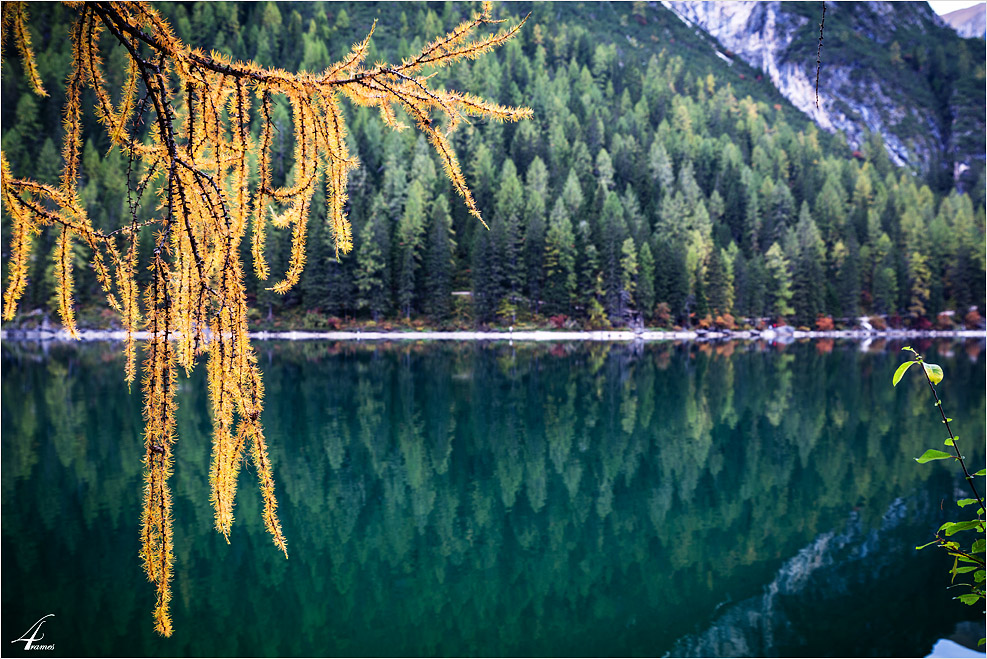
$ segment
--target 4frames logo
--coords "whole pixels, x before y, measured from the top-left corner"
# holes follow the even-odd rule
[[[24,633],[17,639],[10,642],[15,643],[21,642],[25,643],[24,651],[35,650],[55,650],[55,644],[43,644],[37,643],[44,638],[44,634],[41,632],[42,626],[50,617],[54,617],[54,614],[47,614],[38,620]]]

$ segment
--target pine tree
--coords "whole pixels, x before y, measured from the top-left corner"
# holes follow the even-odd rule
[[[543,277],[545,276],[543,259],[546,247],[546,208],[549,191],[548,169],[539,156],[535,156],[528,169],[526,179],[524,223],[526,230],[523,249],[529,295],[533,309],[538,313],[543,293]],[[521,126],[531,125],[526,123]]]
[[[588,221],[584,220],[576,224],[576,257],[577,297],[578,301],[585,309],[589,309],[591,302],[599,303],[597,298],[603,294],[599,252],[593,241],[592,231]]]
[[[419,181],[414,180],[409,188],[404,210],[395,235],[398,264],[396,292],[399,312],[409,319],[418,299],[416,294],[426,218],[425,193]]]
[[[602,267],[603,281],[604,307],[608,315],[617,318],[622,316],[623,308],[621,292],[624,280],[621,269],[622,247],[626,234],[623,207],[616,193],[609,192],[604,202],[600,220],[600,263]]]
[[[852,233],[848,236],[846,245],[842,242],[838,242],[833,246],[831,260],[835,276],[831,280],[835,282],[835,302],[833,310],[837,316],[851,320],[859,314],[860,286],[860,251]]]
[[[375,323],[390,311],[390,296],[387,283],[390,279],[388,269],[390,246],[390,236],[388,230],[387,208],[382,195],[379,193],[374,196],[369,215],[358,237],[356,248],[356,272],[355,281],[357,289],[357,308],[368,310]]]
[[[800,211],[799,221],[795,228],[795,236],[797,243],[797,249],[794,267],[792,297],[792,305],[794,309],[796,323],[811,327],[817,316],[824,312],[824,281],[823,256],[824,246],[814,221],[810,215],[807,202],[803,202]]]
[[[638,267],[637,252],[632,238],[628,237],[623,242],[621,248],[621,288],[619,292],[619,302],[618,317],[623,318],[627,309],[635,306],[635,294],[639,269]]]
[[[474,233],[474,243],[472,251],[472,298],[474,310],[474,316],[479,324],[490,322],[495,316],[499,302],[503,296],[502,279],[502,266],[497,260],[497,256],[492,237],[492,231],[480,230]]]
[[[873,269],[871,290],[873,299],[872,303],[873,311],[883,314],[894,313],[898,290],[898,279],[894,265],[893,245],[887,234],[882,232],[879,237],[876,244],[872,247]]]
[[[791,306],[792,290],[792,277],[790,272],[788,259],[784,255],[778,243],[772,243],[765,255],[765,264],[768,281],[767,289],[768,293],[769,310],[772,315],[783,318],[792,314],[794,310]]]
[[[705,286],[708,302],[713,314],[718,315],[732,313],[734,289],[731,273],[729,273],[723,253],[719,248],[714,247],[710,252],[706,270],[706,282]]]
[[[444,195],[440,195],[433,204],[430,220],[424,267],[425,276],[424,295],[424,309],[433,319],[444,320],[450,315],[452,303],[452,279],[453,257],[455,247],[449,203]]]
[[[504,162],[495,199],[494,215],[490,228],[495,249],[494,258],[502,264],[502,280],[499,284],[505,294],[509,296],[511,305],[516,305],[518,297],[522,295],[525,282],[527,269],[523,254],[524,232],[523,222],[525,206],[524,191],[513,162],[507,157]]]
[[[550,215],[544,250],[544,271],[545,275],[544,294],[544,310],[547,315],[571,314],[571,306],[576,290],[575,259],[575,239],[567,208],[560,197],[555,203]]]
[[[910,292],[908,311],[912,318],[926,317],[930,294],[930,283],[931,273],[929,269],[927,259],[922,253],[916,251],[909,254],[909,264],[908,268]]]
[[[641,246],[638,254],[639,272],[637,280],[637,300],[638,308],[645,319],[650,319],[653,315],[655,303],[655,289],[654,285],[655,275],[655,263],[649,243],[645,241]]]
[[[655,297],[657,301],[667,303],[674,319],[679,320],[684,318],[686,311],[686,301],[690,293],[689,284],[689,274],[686,265],[684,244],[665,238],[659,238],[655,240],[656,272]]]

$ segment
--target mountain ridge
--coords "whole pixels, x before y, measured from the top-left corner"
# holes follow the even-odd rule
[[[815,87],[817,52],[821,14],[816,6],[778,1],[711,3],[688,0],[664,0],[660,3],[689,25],[695,25],[754,68],[761,68],[782,94],[826,132],[843,132],[851,149],[860,149],[871,132],[881,135],[892,162],[930,176],[931,181],[941,189],[952,183],[961,189],[971,189],[982,175],[984,158],[983,69],[972,63],[985,58],[953,33],[926,3],[839,3],[828,6],[823,36],[817,106]]]
[[[981,3],[976,5],[948,13],[942,16],[943,21],[952,28],[961,36],[965,38],[987,38],[987,3]]]

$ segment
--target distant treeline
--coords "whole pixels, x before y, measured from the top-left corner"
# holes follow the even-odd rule
[[[438,72],[440,84],[534,111],[535,119],[518,124],[476,123],[459,127],[452,139],[489,230],[467,214],[423,139],[412,130],[391,133],[370,110],[348,108],[349,144],[362,161],[348,189],[355,249],[336,259],[325,217],[324,193],[317,193],[309,229],[307,266],[299,287],[282,296],[266,289],[287,265],[291,233],[267,227],[272,281],[249,281],[260,318],[313,310],[312,317],[336,316],[377,320],[426,317],[433,323],[484,324],[563,316],[591,327],[636,322],[683,325],[767,316],[812,326],[820,316],[898,315],[920,324],[945,310],[984,306],[984,192],[936,194],[923,181],[891,164],[878,135],[852,154],[843,141],[818,129],[738,60],[730,69],[665,9],[618,3],[608,9],[546,4],[501,8],[503,15],[534,11],[518,38],[491,55]],[[159,7],[186,41],[288,69],[320,70],[339,58],[380,17],[369,59],[399,60],[470,13],[469,3],[374,5],[351,3],[199,3],[165,3]],[[30,5],[40,75],[52,96],[43,100],[28,92],[14,52],[3,61],[3,150],[16,175],[57,182],[64,80],[67,73],[69,12],[60,5]],[[82,199],[96,227],[112,230],[128,217],[127,162],[88,117],[84,143]],[[52,236],[42,234],[23,309],[47,309],[53,292]],[[293,144],[288,104],[276,102],[275,185],[291,181]],[[76,302],[82,309],[99,307],[103,296],[79,246]],[[127,70],[122,48],[106,51],[108,85],[119,88]],[[148,218],[158,211],[151,202],[139,211]]]

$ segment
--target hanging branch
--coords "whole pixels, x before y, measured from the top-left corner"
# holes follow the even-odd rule
[[[60,315],[64,326],[75,336],[72,269],[75,244],[85,245],[110,307],[120,312],[127,332],[125,378],[129,385],[136,375],[134,331],[148,329],[142,383],[144,406],[144,501],[141,519],[141,556],[146,574],[155,587],[154,626],[165,637],[172,633],[169,606],[174,557],[169,486],[176,435],[175,377],[179,366],[190,372],[201,354],[208,353],[207,370],[213,427],[210,490],[216,528],[230,542],[239,470],[247,454],[256,466],[265,526],[279,550],[288,553],[278,517],[272,466],[262,429],[263,384],[248,335],[246,290],[239,246],[248,238],[255,272],[265,281],[270,273],[263,247],[267,223],[292,232],[291,259],[283,278],[269,287],[281,295],[297,284],[304,268],[307,225],[316,184],[325,178],[329,226],[337,252],[348,253],[353,244],[346,209],[348,175],[359,164],[346,147],[346,128],[339,99],[377,109],[388,127],[402,129],[394,108],[402,108],[439,154],[445,173],[473,216],[482,221],[447,135],[469,115],[510,122],[531,117],[530,109],[502,106],[464,93],[432,88],[428,71],[485,54],[514,37],[526,20],[488,36],[477,36],[478,29],[503,22],[492,18],[490,5],[401,63],[364,65],[374,27],[341,61],[319,73],[295,73],[205,53],[182,42],[150,4],[102,1],[66,4],[78,14],[71,31],[72,59],[65,93],[63,167],[58,187],[15,177],[1,153],[0,197],[12,220],[11,257],[2,318],[10,320],[25,289],[33,235],[48,226],[59,232],[54,254]],[[92,227],[77,192],[82,138],[82,94],[93,91],[95,117],[113,145],[126,154],[129,218],[111,232]],[[283,96],[291,107],[295,142],[295,177],[279,189],[271,183],[272,96]],[[34,92],[44,95],[27,29],[27,3],[12,2],[3,4],[3,38],[11,34]],[[105,85],[100,37],[107,34],[126,51],[128,67],[117,105]],[[137,236],[149,226],[155,231],[149,283],[140,291]],[[160,200],[152,220],[139,220],[142,198],[149,188]],[[259,163],[259,185],[249,189],[252,159]],[[249,135],[252,118],[261,121],[259,144]],[[438,131],[432,114],[444,116],[445,131]]]

